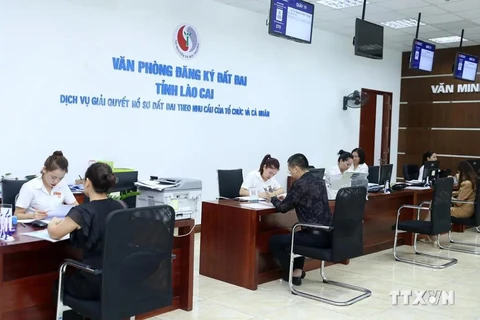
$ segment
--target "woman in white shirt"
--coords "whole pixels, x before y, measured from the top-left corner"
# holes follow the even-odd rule
[[[41,171],[41,176],[40,176],[25,183],[20,190],[16,204],[15,215],[20,219],[45,219],[48,215],[48,211],[59,205],[65,203],[69,205],[79,205],[68,186],[63,180],[64,176],[68,171],[68,161],[63,155],[62,151],[55,151],[52,155],[47,158]]]
[[[419,171],[418,181],[423,181],[424,167],[425,162],[430,161],[437,161],[437,156],[435,152],[432,152],[428,151],[423,154],[422,163],[422,165]]]
[[[343,150],[340,150],[338,154],[339,156],[337,165],[336,165],[329,170],[327,176],[330,176],[341,175],[345,172],[352,166],[353,162],[353,158],[352,154]]]
[[[278,173],[280,166],[279,161],[268,154],[262,159],[259,170],[250,171],[246,177],[241,187],[239,192],[240,196],[250,196],[250,188],[256,188],[260,198],[265,198],[268,192],[272,196],[280,195],[284,192],[283,189],[274,176]]]
[[[364,173],[368,174],[369,172],[368,166],[365,162],[365,154],[363,149],[361,148],[356,148],[352,150],[353,161],[353,165],[347,170],[360,173]]]

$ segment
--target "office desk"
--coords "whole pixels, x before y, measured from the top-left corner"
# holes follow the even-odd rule
[[[58,277],[58,270],[61,263],[65,258],[81,259],[81,253],[70,245],[70,241],[62,241],[54,243],[35,238],[22,235],[23,232],[35,231],[31,226],[22,227],[19,223],[15,237],[16,241],[8,244],[0,241],[0,320],[51,320],[55,318],[56,303],[53,299],[52,290],[54,284]],[[194,245],[194,232],[187,236],[175,239],[173,252],[177,257],[173,262],[173,290],[174,296],[173,305],[162,309],[156,310],[147,314],[138,316],[137,319],[144,319],[179,308],[189,311],[193,308],[193,267]],[[175,225],[178,229],[179,234],[187,234],[194,225],[194,219],[177,221]]]
[[[296,214],[292,211],[285,214],[277,213],[275,208],[267,207],[263,209],[252,209],[242,206],[246,203],[230,200],[220,200],[202,202],[202,209],[200,261],[199,274],[256,291],[258,284],[281,278],[281,270],[279,264],[269,252],[268,243],[270,236],[275,234],[288,233],[297,220]],[[306,259],[305,271],[316,269],[320,267],[320,261]]]
[[[285,214],[277,213],[275,208],[253,209],[242,206],[241,202],[231,200],[203,201],[202,210],[200,260],[199,274],[256,291],[258,285],[270,281],[281,278],[280,266],[269,252],[268,241],[271,235],[290,232],[293,225],[298,221],[294,210]],[[391,228],[395,223],[398,208],[404,204],[411,204],[432,199],[432,190],[423,191],[406,191],[389,194],[370,194],[369,199],[366,203],[363,228],[364,236],[364,255],[393,247],[394,233]],[[401,233],[398,240],[399,245],[413,243],[413,234]],[[304,269],[308,271],[320,268],[320,261],[307,260]],[[417,213],[413,210],[407,210],[401,216],[402,220],[412,219]],[[328,202],[334,215],[335,201]],[[348,260],[343,263],[348,264]]]

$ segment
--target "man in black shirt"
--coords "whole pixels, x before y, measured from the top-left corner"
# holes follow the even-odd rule
[[[308,170],[309,166],[307,158],[302,154],[294,154],[288,160],[288,169],[294,181],[283,201],[276,197],[268,198],[278,211],[285,213],[293,209],[295,209],[299,222],[331,226],[333,218],[329,208],[327,192],[326,186],[324,180],[311,174]],[[291,237],[291,233],[272,236],[269,241],[269,246],[270,250],[279,261],[284,271],[283,280],[288,281],[289,272]],[[322,248],[327,248],[331,246],[331,236],[330,232],[317,229],[305,228],[295,234],[295,244],[300,245]],[[301,279],[305,277],[303,269],[305,257],[295,258],[292,279],[293,284],[297,285],[301,285]]]

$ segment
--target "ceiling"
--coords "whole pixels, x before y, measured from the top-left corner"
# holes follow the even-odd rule
[[[422,13],[422,22],[426,24],[420,27],[419,38],[425,40],[441,37],[461,35],[461,30],[465,29],[464,38],[468,40],[463,42],[463,46],[480,45],[480,0],[368,0],[365,19],[378,24],[389,21],[405,19],[417,19],[418,13]],[[362,18],[362,6],[339,9],[335,9],[318,3],[314,0],[305,0],[315,4],[314,23],[314,29],[320,29],[345,36],[353,37],[356,17]],[[401,29],[395,29],[384,26],[384,46],[388,49],[406,51],[411,51],[412,40],[415,35],[416,27],[412,27]],[[216,1],[239,8],[264,14],[267,20],[271,0],[216,0]],[[458,47],[458,43],[436,44],[437,48]],[[340,3],[344,0],[336,0]]]

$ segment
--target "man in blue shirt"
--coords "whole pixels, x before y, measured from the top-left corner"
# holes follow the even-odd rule
[[[307,158],[302,154],[294,154],[288,160],[288,169],[294,181],[287,194],[283,200],[276,197],[268,198],[278,211],[285,213],[291,210],[295,209],[299,222],[322,225],[331,227],[333,218],[329,206],[326,186],[324,180],[311,174],[308,169],[309,165]],[[283,279],[288,282],[289,270],[291,238],[291,233],[287,234],[281,234],[272,236],[269,241],[269,246],[270,250],[279,261],[284,272]],[[327,248],[331,246],[331,232],[316,229],[304,228],[295,234],[295,244],[299,245],[322,248]],[[292,279],[293,284],[297,285],[301,285],[301,279],[305,277],[303,269],[305,257],[295,258]]]

